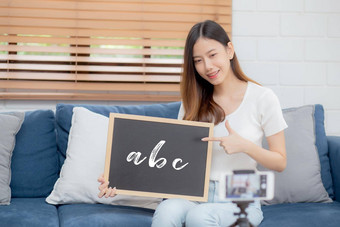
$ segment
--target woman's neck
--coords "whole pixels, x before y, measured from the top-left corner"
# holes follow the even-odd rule
[[[227,97],[231,98],[236,96],[239,97],[240,95],[243,96],[245,91],[246,85],[247,83],[238,79],[235,75],[232,75],[225,79],[223,83],[218,85],[214,86],[214,92],[213,96],[216,97]]]
[[[247,86],[247,82],[242,81],[237,79],[237,81],[231,81],[223,86],[223,87],[216,86],[214,89],[213,100],[222,108],[225,114],[225,116],[227,116],[236,111],[239,107],[244,99],[245,93],[246,95]]]

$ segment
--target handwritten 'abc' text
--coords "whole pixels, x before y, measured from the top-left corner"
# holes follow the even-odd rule
[[[166,141],[165,140],[161,140],[154,148],[151,152],[149,159],[149,166],[152,167],[162,168],[163,167],[166,165],[167,161],[165,158],[160,158],[156,160],[157,155],[159,151],[162,147]],[[126,157],[127,162],[129,162],[133,161],[134,164],[137,165],[141,164],[147,157],[145,157],[141,160],[140,161],[141,153],[142,152],[137,152],[133,151],[128,154],[127,159]],[[180,170],[187,166],[189,164],[188,162],[183,165],[179,166],[176,165],[178,164],[180,164],[184,161],[183,160],[179,158],[175,158],[172,163],[172,167],[176,170]]]

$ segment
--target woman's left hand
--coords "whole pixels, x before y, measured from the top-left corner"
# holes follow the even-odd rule
[[[236,153],[245,152],[249,143],[250,142],[242,137],[230,127],[228,120],[226,120],[225,125],[225,126],[229,133],[229,135],[224,137],[208,137],[202,138],[202,141],[216,141],[220,142],[220,146],[224,149],[227,154],[232,154]]]

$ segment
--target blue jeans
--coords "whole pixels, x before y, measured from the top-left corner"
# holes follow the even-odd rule
[[[208,202],[204,203],[194,202],[183,199],[169,199],[162,201],[156,209],[153,218],[152,227],[180,227],[184,226],[189,227],[198,227],[221,226],[225,227],[234,224],[238,217],[234,215],[234,212],[238,212],[240,211],[236,204],[229,202],[219,202],[218,195],[218,182],[214,181],[210,181],[209,188]],[[249,222],[254,226],[258,226],[261,222],[263,218],[260,202],[256,201],[248,206],[246,210]]]

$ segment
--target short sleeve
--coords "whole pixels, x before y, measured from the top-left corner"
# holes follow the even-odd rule
[[[177,119],[179,120],[183,120],[185,112],[184,108],[182,103],[181,102],[180,109],[179,110]]]
[[[282,111],[278,97],[275,95],[273,91],[268,89],[259,100],[259,109],[261,125],[266,137],[273,135],[283,130],[288,127],[284,119]]]

